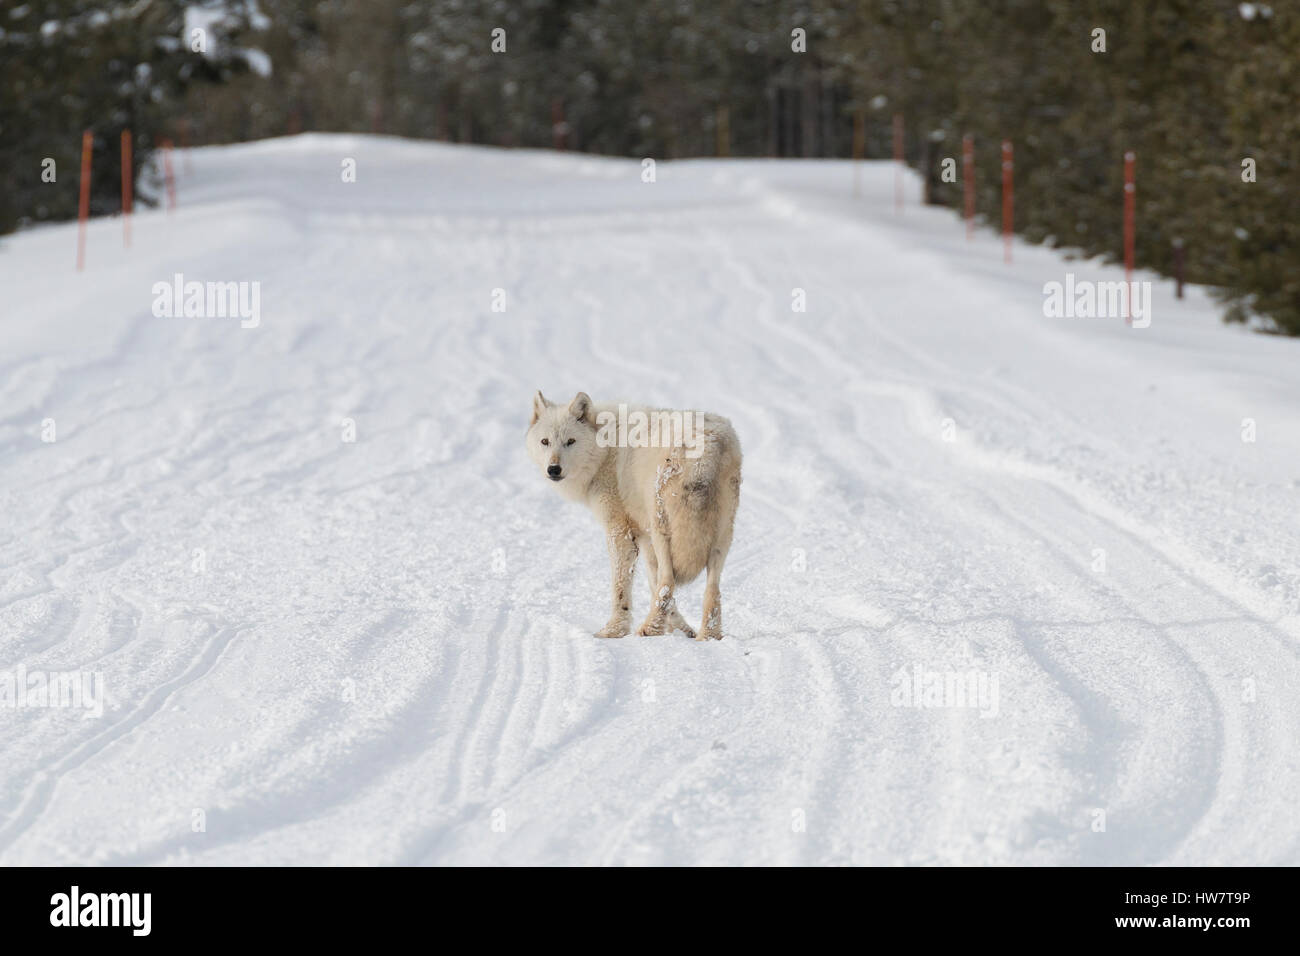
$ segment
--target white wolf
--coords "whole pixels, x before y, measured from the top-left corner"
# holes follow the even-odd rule
[[[630,586],[639,550],[645,554],[651,594],[651,611],[636,633],[655,636],[676,629],[697,640],[722,639],[719,580],[732,539],[734,520],[739,498],[741,451],[738,437],[727,419],[708,413],[677,412],[611,403],[595,403],[582,391],[567,406],[551,403],[538,391],[534,397],[531,423],[526,436],[528,454],[564,497],[587,504],[606,528],[612,575],[612,615],[597,637],[619,638],[629,633],[631,621]],[[619,429],[619,440],[611,440],[611,421],[625,421],[628,414],[690,422],[692,434],[683,441],[681,434],[650,444],[625,440],[625,429]],[[675,586],[689,582],[707,567],[702,621],[698,637],[676,609]]]

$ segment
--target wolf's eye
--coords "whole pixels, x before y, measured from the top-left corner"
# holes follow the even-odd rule
[[[565,445],[567,446],[571,446],[575,443],[576,439],[572,438],[571,438],[566,441]]]
[[[550,443],[548,438],[543,438],[540,443],[544,446],[549,446]]]

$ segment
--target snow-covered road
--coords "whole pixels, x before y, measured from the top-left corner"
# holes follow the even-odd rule
[[[0,863],[612,863],[1300,864],[1300,342],[1225,329],[1200,289],[1181,302],[1157,282],[1151,326],[1043,316],[1044,282],[1123,277],[1119,271],[1018,244],[1012,268],[988,232],[969,243],[950,212],[892,208],[892,167],[869,164],[856,201],[848,164],[759,161],[664,163],[646,184],[638,162],[330,135],[196,151],[175,212],[137,215],[134,248],[123,252],[117,220],[91,224],[86,273],[74,273],[75,226],[41,228],[0,242],[0,674],[101,675],[104,709],[0,705]],[[716,411],[733,419],[747,456],[734,544],[722,584],[726,641],[591,637],[607,616],[607,556],[595,519],[558,498],[527,461],[521,442],[534,389]],[[155,317],[153,285],[179,273],[188,281],[260,283],[260,320]],[[699,618],[700,581],[680,597],[687,619]]]

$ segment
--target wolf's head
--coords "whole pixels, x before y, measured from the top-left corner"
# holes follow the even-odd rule
[[[533,461],[550,480],[564,485],[566,491],[572,489],[575,494],[585,490],[599,467],[606,450],[597,443],[597,431],[590,397],[581,391],[567,406],[549,402],[539,390],[534,396],[531,422],[526,438],[528,454]]]

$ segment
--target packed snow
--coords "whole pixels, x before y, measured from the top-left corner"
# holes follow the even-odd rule
[[[1300,864],[1300,342],[1225,327],[1202,289],[1181,300],[1154,274],[1150,324],[1046,315],[1045,283],[1122,279],[1122,270],[1018,243],[1009,267],[991,230],[970,241],[952,212],[920,207],[910,177],[905,210],[894,211],[892,166],[848,162],[664,161],[648,183],[640,161],[313,134],[195,152],[175,209],[139,212],[126,250],[119,218],[90,223],[85,273],[75,272],[75,223],[29,230],[0,243],[0,864]],[[609,613],[604,532],[585,508],[562,501],[522,448],[533,393],[560,400],[575,393],[727,415],[746,452],[739,518],[722,582],[724,641],[592,637]],[[157,304],[180,274],[183,283],[238,283],[258,314],[192,316]],[[83,698],[42,702],[35,683],[85,677]],[[698,622],[702,579],[678,594],[686,619]],[[635,623],[650,600],[641,567],[633,590]]]

